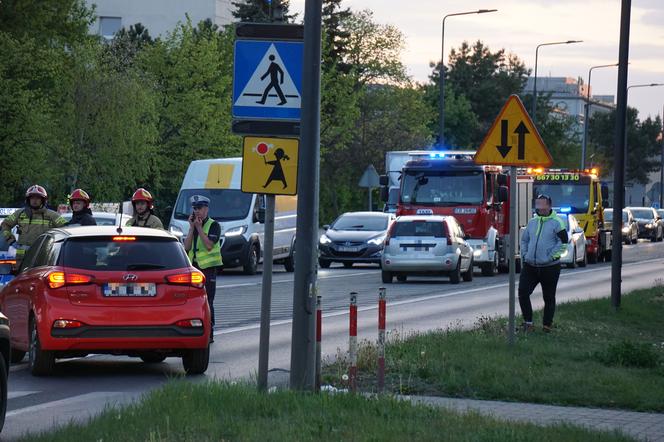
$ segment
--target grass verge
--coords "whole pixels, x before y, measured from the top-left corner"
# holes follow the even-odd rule
[[[462,330],[458,327],[434,332],[404,336],[394,333],[388,336],[386,351],[386,387],[389,391],[405,394],[417,394],[568,405],[620,408],[642,411],[664,411],[664,325],[664,287],[658,286],[651,289],[637,291],[623,297],[621,310],[616,312],[611,308],[609,298],[560,304],[556,313],[556,327],[552,333],[546,334],[539,330],[526,335],[518,333],[515,348],[509,348],[506,342],[507,318],[480,318],[471,330]],[[374,391],[377,354],[375,344],[362,342],[358,360],[360,376],[358,385],[364,391]],[[343,375],[347,369],[347,356],[341,353],[325,366],[324,381],[340,387],[344,384]],[[535,317],[536,324],[541,324],[541,311]]]
[[[24,439],[34,441],[309,441],[500,441],[621,441],[632,440],[614,433],[601,433],[564,425],[549,426],[544,429],[533,425],[501,422],[475,414],[460,414],[408,403],[387,397],[370,399],[357,395],[306,394],[282,391],[271,394],[260,394],[250,387],[211,382],[206,384],[195,384],[184,381],[175,381],[149,394],[142,401],[121,409],[109,409],[85,425],[72,424],[55,432]]]

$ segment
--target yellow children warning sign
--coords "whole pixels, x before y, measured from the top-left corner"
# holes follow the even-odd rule
[[[297,178],[299,141],[295,139],[287,139],[260,137],[244,137],[241,189],[243,192],[264,194],[287,195],[297,195]]]

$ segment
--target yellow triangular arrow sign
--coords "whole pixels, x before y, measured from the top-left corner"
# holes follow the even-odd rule
[[[511,95],[499,113],[476,153],[474,160],[476,164],[486,164],[512,166],[537,166],[548,167],[552,165],[553,161],[550,154],[531,119],[517,95]]]

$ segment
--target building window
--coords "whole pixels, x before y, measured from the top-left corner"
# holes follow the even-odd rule
[[[99,17],[100,29],[99,31],[100,35],[106,39],[112,39],[116,33],[121,29],[122,25],[120,17]]]

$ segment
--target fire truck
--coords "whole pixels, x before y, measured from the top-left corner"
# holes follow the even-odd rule
[[[604,228],[604,208],[608,206],[608,187],[600,181],[597,168],[580,170],[572,169],[545,169],[537,168],[527,170],[527,174],[533,177],[533,191],[535,195],[544,194],[552,198],[554,210],[561,214],[568,213],[573,214],[583,229],[587,242],[586,251],[589,264],[604,260],[609,262],[611,258],[612,232]]]
[[[473,163],[474,151],[417,151],[408,153],[408,160],[398,172],[393,166],[396,151],[387,156],[386,170],[389,175],[381,177],[384,199],[398,185],[396,215],[453,215],[465,231],[467,240],[474,249],[474,265],[480,268],[483,276],[494,276],[498,271],[507,272],[509,268],[508,252],[510,219],[509,182],[508,170],[498,166],[484,166]],[[518,226],[520,232],[532,215],[532,177],[527,175],[517,176]],[[520,270],[520,260],[517,249],[516,269]],[[399,156],[403,158],[406,153],[401,152]]]

